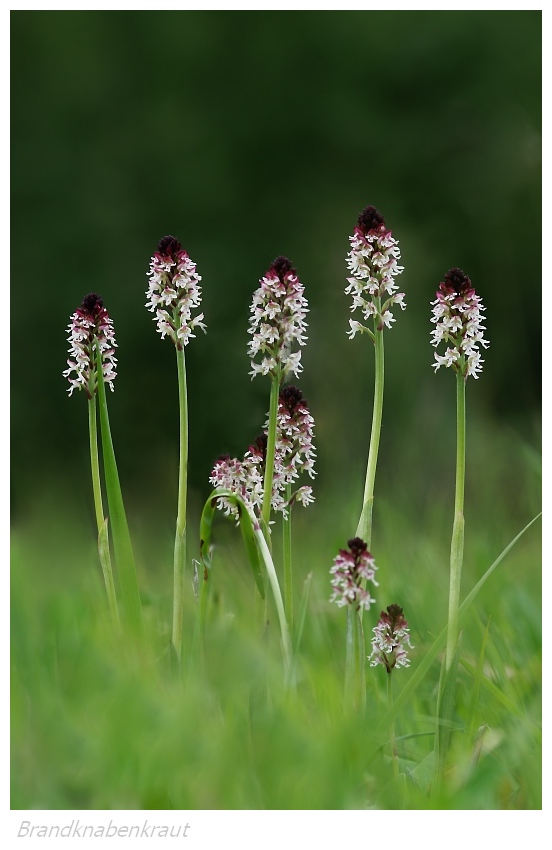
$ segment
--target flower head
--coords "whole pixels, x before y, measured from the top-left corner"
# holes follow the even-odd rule
[[[253,377],[258,374],[269,374],[283,380],[286,374],[293,372],[297,377],[301,370],[301,350],[294,350],[295,345],[302,346],[306,344],[306,325],[305,318],[308,311],[304,290],[290,261],[286,257],[280,256],[275,259],[263,278],[253,296],[248,332],[253,335],[247,347],[253,369],[250,373]],[[260,358],[260,362],[255,362],[255,358]]]
[[[374,559],[367,548],[367,544],[361,538],[354,538],[348,541],[348,549],[341,549],[334,560],[334,564],[330,571],[332,576],[331,583],[333,591],[330,601],[341,607],[348,605],[354,605],[358,611],[361,607],[368,611],[372,602],[376,601],[370,597],[369,591],[362,587],[363,580],[370,581],[376,586],[375,573],[377,569]]]
[[[351,249],[347,257],[347,264],[353,276],[348,278],[348,285],[344,291],[353,297],[351,310],[360,309],[364,322],[368,322],[373,316],[375,328],[382,331],[384,327],[390,327],[395,320],[390,309],[395,303],[405,310],[404,293],[399,292],[393,279],[404,270],[397,262],[400,258],[400,249],[390,230],[386,226],[383,216],[372,206],[367,206],[360,214],[353,234],[350,238]],[[359,332],[373,333],[360,322],[350,319],[350,329],[348,334],[351,339]]]
[[[295,386],[289,385],[282,388],[279,397],[276,430],[275,462],[272,503],[274,510],[281,511],[286,515],[288,507],[296,501],[306,506],[314,501],[312,486],[304,485],[293,493],[289,502],[285,498],[287,486],[295,483],[301,474],[307,474],[313,479],[315,475],[314,464],[316,455],[313,440],[314,421],[302,392]]]
[[[288,498],[287,488],[296,482],[301,474],[306,473],[312,478],[316,474],[314,470],[315,451],[313,443],[314,420],[298,387],[288,386],[280,391],[276,433],[276,441],[271,503],[272,509],[286,514],[293,502],[299,502],[306,506],[314,501],[311,486],[301,486]],[[254,511],[260,513],[262,507],[266,461],[268,422],[264,430],[248,448],[242,460],[232,459],[226,454],[216,462],[210,477],[212,486],[226,488],[241,496]],[[220,508],[239,519],[238,511],[228,499],[220,498]]]
[[[410,661],[407,655],[406,647],[411,648],[408,624],[403,615],[403,608],[396,604],[389,605],[386,611],[382,611],[377,626],[373,629],[374,635],[372,642],[372,652],[369,657],[371,665],[383,664],[389,674],[395,666],[410,666]]]
[[[195,335],[192,331],[199,326],[205,333],[206,328],[203,322],[203,312],[192,319],[192,309],[198,308],[201,302],[201,288],[198,282],[202,279],[196,272],[196,264],[191,260],[179,241],[174,236],[165,236],[160,241],[150,263],[147,309],[156,314],[157,328],[163,338],[168,335],[180,351]]]
[[[232,458],[228,455],[223,455],[216,461],[209,480],[213,487],[227,489],[241,497],[248,507],[253,510],[262,506],[263,490],[263,478],[257,465],[252,463],[246,458],[242,461]],[[224,511],[226,515],[232,515],[239,524],[239,508],[226,497],[219,497],[217,507]]]
[[[461,269],[453,268],[448,271],[436,294],[436,300],[431,302],[433,315],[431,321],[436,325],[431,334],[433,347],[443,343],[447,345],[445,353],[441,355],[435,353],[435,372],[442,366],[447,367],[452,366],[455,371],[461,373],[465,378],[470,375],[477,378],[483,363],[479,349],[479,345],[486,349],[490,344],[483,336],[484,326],[482,322],[484,308],[481,303],[481,299],[476,293],[468,276]]]
[[[68,366],[63,374],[70,382],[69,395],[76,389],[84,389],[90,400],[97,390],[96,346],[100,349],[104,381],[114,390],[113,382],[116,376],[116,358],[113,353],[116,345],[112,321],[103,305],[103,299],[95,293],[89,293],[72,316],[68,329],[69,333],[68,340],[70,344]],[[71,372],[76,373],[72,378]]]

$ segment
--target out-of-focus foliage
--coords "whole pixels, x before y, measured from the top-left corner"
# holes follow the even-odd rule
[[[65,397],[66,326],[71,313],[89,290],[100,292],[115,324],[120,362],[115,394],[109,398],[115,444],[125,489],[139,497],[150,489],[163,506],[174,505],[177,455],[176,363],[171,344],[161,340],[144,305],[148,260],[160,237],[170,232],[180,238],[201,273],[208,335],[201,335],[188,347],[191,483],[199,499],[206,494],[209,468],[220,453],[241,454],[261,428],[268,405],[268,382],[248,377],[247,340],[248,307],[258,280],[278,253],[290,256],[304,284],[311,309],[301,385],[317,423],[321,483],[339,470],[350,471],[366,450],[372,390],[372,353],[367,339],[346,340],[350,302],[344,294],[348,237],[363,206],[375,203],[400,241],[405,271],[400,280],[409,307],[387,336],[383,468],[389,461],[392,444],[407,437],[427,453],[434,432],[450,428],[454,391],[450,374],[433,375],[428,303],[448,267],[461,266],[471,277],[487,308],[489,348],[482,378],[469,386],[471,415],[507,418],[527,437],[525,413],[535,411],[539,395],[540,207],[540,12],[458,12],[176,12],[12,12],[12,414],[15,508],[24,508],[27,490],[53,471],[59,479],[87,474],[86,399]]]

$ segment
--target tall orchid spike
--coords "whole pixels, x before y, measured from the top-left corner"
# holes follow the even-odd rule
[[[399,292],[393,279],[404,270],[396,261],[400,260],[400,251],[397,240],[393,238],[391,230],[387,228],[383,217],[374,206],[367,206],[360,214],[353,234],[350,238],[351,249],[347,256],[347,264],[352,275],[344,292],[353,296],[351,312],[360,309],[363,320],[367,323],[373,316],[378,329],[389,328],[395,320],[390,309],[395,303],[405,310],[404,293]],[[350,328],[348,335],[351,339],[359,332],[373,333],[359,321],[349,319]]]
[[[201,288],[199,284],[201,278],[196,272],[196,264],[191,260],[179,241],[174,236],[167,236],[161,239],[150,263],[149,282],[146,307],[156,314],[157,328],[162,338],[169,336],[177,348],[181,349],[188,344],[191,338],[195,337],[193,330],[199,327],[205,332],[207,328],[203,322],[204,314],[200,313],[192,319],[192,310],[198,308],[201,302]]]

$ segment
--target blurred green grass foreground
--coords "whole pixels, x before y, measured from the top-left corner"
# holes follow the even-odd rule
[[[297,514],[294,538],[296,600],[309,573],[313,576],[299,658],[297,690],[284,695],[275,612],[269,605],[271,627],[266,641],[258,640],[253,613],[253,583],[234,523],[220,515],[215,527],[215,552],[204,672],[191,667],[181,681],[170,672],[167,651],[170,635],[172,533],[159,531],[153,506],[135,502],[130,516],[143,594],[148,650],[134,658],[111,630],[97,556],[92,515],[75,503],[42,495],[14,527],[12,577],[12,808],[79,809],[320,809],[375,808],[540,809],[540,757],[540,525],[532,526],[492,576],[463,625],[463,654],[450,769],[440,792],[429,797],[411,781],[400,801],[392,789],[392,771],[385,734],[377,738],[373,731],[387,710],[384,668],[367,668],[367,706],[365,719],[343,714],[345,612],[329,604],[329,567],[354,521],[357,504],[341,497],[351,489],[344,478],[322,493],[313,508]],[[406,608],[414,647],[411,668],[395,673],[397,695],[446,621],[451,500],[441,489],[446,481],[426,482],[423,498],[419,484],[420,463],[407,448],[395,461],[396,476],[382,474],[381,497],[376,501],[375,522],[379,569],[376,606],[366,616],[367,643],[381,607],[396,601]],[[512,431],[491,430],[482,421],[472,428],[463,598],[506,544],[539,510],[538,456]],[[396,719],[402,768],[411,772],[432,749],[439,666],[436,662]],[[188,573],[184,637],[186,657],[192,639],[195,603]],[[490,626],[480,677],[475,675],[486,626]],[[191,522],[190,546],[198,548]]]

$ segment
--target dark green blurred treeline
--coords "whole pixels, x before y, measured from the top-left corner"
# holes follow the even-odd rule
[[[393,462],[391,448],[414,440],[423,456],[453,424],[454,382],[449,371],[433,375],[429,301],[448,267],[459,265],[470,275],[487,308],[489,348],[482,377],[469,387],[470,415],[509,423],[529,440],[540,394],[540,181],[541,17],[539,12],[80,12],[12,12],[12,461],[15,511],[24,510],[31,492],[49,488],[53,499],[89,498],[86,401],[83,395],[66,398],[66,325],[87,291],[99,291],[115,323],[120,357],[116,391],[109,399],[113,434],[126,493],[172,507],[176,487],[177,427],[176,363],[171,343],[161,341],[144,303],[149,259],[160,237],[170,232],[181,239],[202,276],[207,336],[199,335],[187,348],[190,412],[191,484],[200,499],[208,493],[207,475],[220,453],[241,454],[261,429],[268,404],[269,382],[248,377],[247,332],[250,299],[259,279],[277,253],[290,256],[304,284],[311,311],[301,384],[317,422],[320,482],[339,471],[363,479],[372,394],[372,354],[367,338],[347,339],[350,299],[344,294],[348,237],[363,206],[375,203],[400,241],[405,272],[399,280],[409,306],[386,336],[387,374],[382,466]]]

